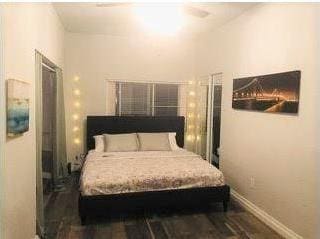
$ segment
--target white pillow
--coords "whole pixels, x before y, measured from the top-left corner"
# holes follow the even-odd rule
[[[139,141],[139,150],[142,151],[171,151],[171,147],[170,145],[168,133],[137,133]]]
[[[97,136],[93,136],[95,140],[95,152],[104,152],[105,148],[104,136],[102,135],[95,135]]]
[[[176,133],[174,132],[170,132],[168,133],[169,137],[169,140],[171,148],[171,150],[178,150],[181,148],[177,145],[176,138]]]
[[[135,133],[132,133],[128,134],[104,134],[105,142],[105,152],[119,152],[138,151],[139,147],[138,145],[137,134]]]

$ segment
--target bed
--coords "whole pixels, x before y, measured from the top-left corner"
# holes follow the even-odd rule
[[[224,211],[226,211],[230,195],[230,187],[224,183],[223,173],[212,166],[195,154],[182,149],[184,145],[184,117],[129,117],[107,116],[87,116],[87,147],[88,153],[81,173],[80,182],[79,213],[82,224],[85,224],[88,216],[97,216],[106,215],[116,212],[143,210],[154,208],[177,208],[209,204],[213,202],[222,202]],[[159,132],[176,132],[176,144],[181,148],[170,151],[147,151],[125,152],[94,152],[95,143],[93,136],[107,133],[112,134],[135,133],[137,132],[152,133]]]

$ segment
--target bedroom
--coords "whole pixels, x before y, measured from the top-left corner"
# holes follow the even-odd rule
[[[318,238],[319,208],[319,165],[317,159],[319,155],[319,114],[316,110],[320,89],[319,80],[319,25],[320,9],[318,3],[195,3],[184,7],[184,24],[178,32],[175,26],[176,14],[170,15],[177,5],[166,8],[164,12],[147,7],[148,11],[132,12],[134,7],[129,4],[114,6],[98,6],[92,3],[1,3],[1,40],[1,96],[0,193],[1,215],[0,220],[1,238],[33,238],[44,230],[37,223],[39,206],[36,186],[40,183],[38,163],[39,155],[39,127],[41,123],[39,89],[39,63],[54,69],[56,80],[61,79],[60,70],[63,76],[63,88],[57,87],[59,99],[57,118],[65,120],[57,122],[56,129],[61,138],[65,137],[66,143],[62,174],[61,186],[50,197],[54,203],[53,218],[47,227],[47,237],[60,234],[60,238],[98,238],[101,232],[107,239],[112,228],[118,233],[125,232],[128,238],[139,230],[156,237],[158,231],[151,228],[156,219],[142,219],[142,225],[117,223],[105,227],[99,222],[81,225],[78,213],[78,187],[74,187],[70,197],[67,184],[75,178],[67,174],[67,163],[74,172],[87,150],[87,116],[126,115],[133,96],[125,97],[125,92],[137,92],[133,109],[143,110],[142,115],[166,115],[185,116],[184,127],[169,123],[151,124],[138,121],[144,132],[150,127],[156,132],[175,132],[185,138],[176,137],[177,144],[217,163],[226,183],[231,189],[227,213],[223,211],[222,199],[227,199],[227,194],[205,212],[177,213],[177,223],[163,222],[160,227],[165,231],[164,238],[177,238],[181,237],[198,238],[250,237],[275,238],[280,235],[286,238]],[[299,107],[296,113],[273,113],[236,109],[234,103],[237,91],[235,81],[252,78],[264,79],[266,75],[295,71],[300,72]],[[14,137],[7,136],[7,85],[11,79],[27,82],[29,101],[29,122],[27,131]],[[214,100],[214,86],[221,86],[221,129],[218,133],[220,144],[213,150],[206,140],[212,141],[213,124],[206,125],[203,121],[214,117],[208,97]],[[161,24],[145,25],[140,16],[161,18]],[[189,196],[196,202],[197,196],[205,201],[211,198],[201,190]],[[137,124],[126,122],[116,133],[139,133],[123,130]],[[191,14],[199,14],[198,9],[206,12],[204,17],[196,17]],[[242,217],[253,217],[254,221],[240,221]],[[206,214],[215,215],[212,223]],[[208,157],[207,151],[219,156],[219,162],[211,153]],[[60,218],[64,212],[68,214],[64,221]],[[280,91],[274,90],[269,94],[273,96]],[[149,27],[158,27],[158,32]],[[161,98],[164,91],[167,95]]]

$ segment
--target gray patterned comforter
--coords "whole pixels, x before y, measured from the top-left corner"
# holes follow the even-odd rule
[[[173,151],[151,151],[99,153],[93,151],[89,152],[82,170],[80,182],[80,188],[82,195],[100,195],[147,191],[154,191],[197,187],[218,186],[224,185],[224,178],[222,172],[194,153],[182,149]]]

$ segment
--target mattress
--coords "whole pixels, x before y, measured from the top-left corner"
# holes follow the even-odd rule
[[[83,196],[116,194],[134,192],[155,191],[178,189],[183,189],[197,187],[206,187],[221,186],[225,184],[222,172],[194,153],[182,149],[173,151],[149,151],[127,152],[98,152],[90,151],[87,156],[82,171],[80,181],[80,189]]]

